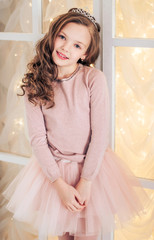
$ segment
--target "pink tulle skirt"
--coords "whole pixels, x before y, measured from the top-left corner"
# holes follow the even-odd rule
[[[68,232],[72,235],[79,236],[85,236],[96,235],[103,231],[109,232],[112,227],[122,227],[135,216],[141,213],[148,199],[148,197],[138,181],[120,158],[109,148],[108,148],[105,153],[99,173],[92,183],[91,197],[87,207],[82,211],[73,213],[66,209],[62,203],[53,185],[46,177],[43,173],[36,159],[32,157],[29,163],[24,167],[5,191],[3,194],[9,201],[6,208],[13,213],[13,216],[16,220],[31,224],[40,236],[44,237],[48,235],[55,236],[59,236]],[[74,162],[66,162],[62,160],[57,162],[63,178],[68,184],[75,186],[79,180],[81,171],[83,164]]]

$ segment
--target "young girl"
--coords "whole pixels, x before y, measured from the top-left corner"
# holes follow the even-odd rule
[[[91,67],[90,64],[94,64],[99,54],[99,35],[100,27],[93,16],[81,9],[73,8],[68,13],[58,16],[51,24],[48,33],[37,44],[35,57],[28,65],[28,71],[23,80],[22,88],[25,102],[27,121],[31,145],[33,150],[33,155],[30,162],[19,174],[3,194],[10,200],[6,208],[14,213],[14,219],[29,223],[39,232],[40,239],[46,239],[47,235],[58,236],[60,240],[68,239],[83,240],[96,240],[101,231],[108,232],[113,227],[122,226],[135,215],[139,215],[148,198],[139,183],[130,171],[113,151],[109,148],[109,97],[107,83],[103,72]]]

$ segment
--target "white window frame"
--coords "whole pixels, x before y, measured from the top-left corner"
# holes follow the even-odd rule
[[[115,141],[115,47],[133,47],[154,48],[154,39],[128,38],[115,38],[115,0],[93,0],[93,4],[94,14],[97,20],[100,24],[102,29],[101,36],[103,40],[101,49],[102,49],[101,55],[97,62],[97,67],[103,70],[108,80],[110,94],[111,108],[111,129],[110,144],[112,149],[114,150]],[[24,33],[4,32],[0,32],[0,40],[17,41],[28,41],[33,42],[34,45],[44,34],[42,34],[42,0],[32,0],[32,33]],[[22,165],[28,164],[29,158],[23,157],[8,153],[0,152],[0,160],[6,162],[14,163]],[[144,188],[150,189],[154,189],[154,180],[146,179],[139,178],[140,181]],[[107,236],[103,236],[103,232],[101,238],[107,240],[114,240],[114,229],[111,229],[111,232]]]
[[[103,59],[101,67],[103,70],[108,80],[110,94],[111,108],[111,138],[110,136],[111,141],[110,144],[113,150],[115,149],[115,112],[116,98],[115,94],[116,92],[115,83],[116,79],[115,74],[116,71],[115,66],[115,51],[116,47],[133,47],[150,48],[154,48],[154,39],[138,38],[116,38],[115,35],[115,31],[116,17],[115,19],[116,7],[115,9],[116,0],[100,0],[100,5],[102,4],[102,6],[100,6],[101,12],[102,20],[101,24],[103,31],[103,42],[102,59]],[[154,189],[154,180],[148,179],[139,178],[140,181],[144,188],[150,189]],[[107,236],[103,236],[105,240],[113,240],[114,238],[114,230],[111,230],[111,233]]]

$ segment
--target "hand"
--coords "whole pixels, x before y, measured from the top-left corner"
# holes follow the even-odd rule
[[[85,179],[81,178],[79,182],[78,183],[75,188],[76,188],[76,189],[79,193],[81,197],[80,205],[81,203],[81,205],[86,207],[90,198],[91,192],[91,186],[92,182]]]
[[[58,192],[59,196],[66,208],[72,212],[75,212],[83,210],[84,206],[80,205],[81,197],[77,190],[73,187],[66,183],[62,178],[59,178],[54,182],[53,183],[55,187]]]

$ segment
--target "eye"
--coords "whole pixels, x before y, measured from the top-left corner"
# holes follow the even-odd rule
[[[81,49],[80,45],[76,44],[75,43],[75,48],[77,48]]]
[[[58,37],[63,40],[66,39],[64,38],[66,37],[61,34],[59,34]]]

